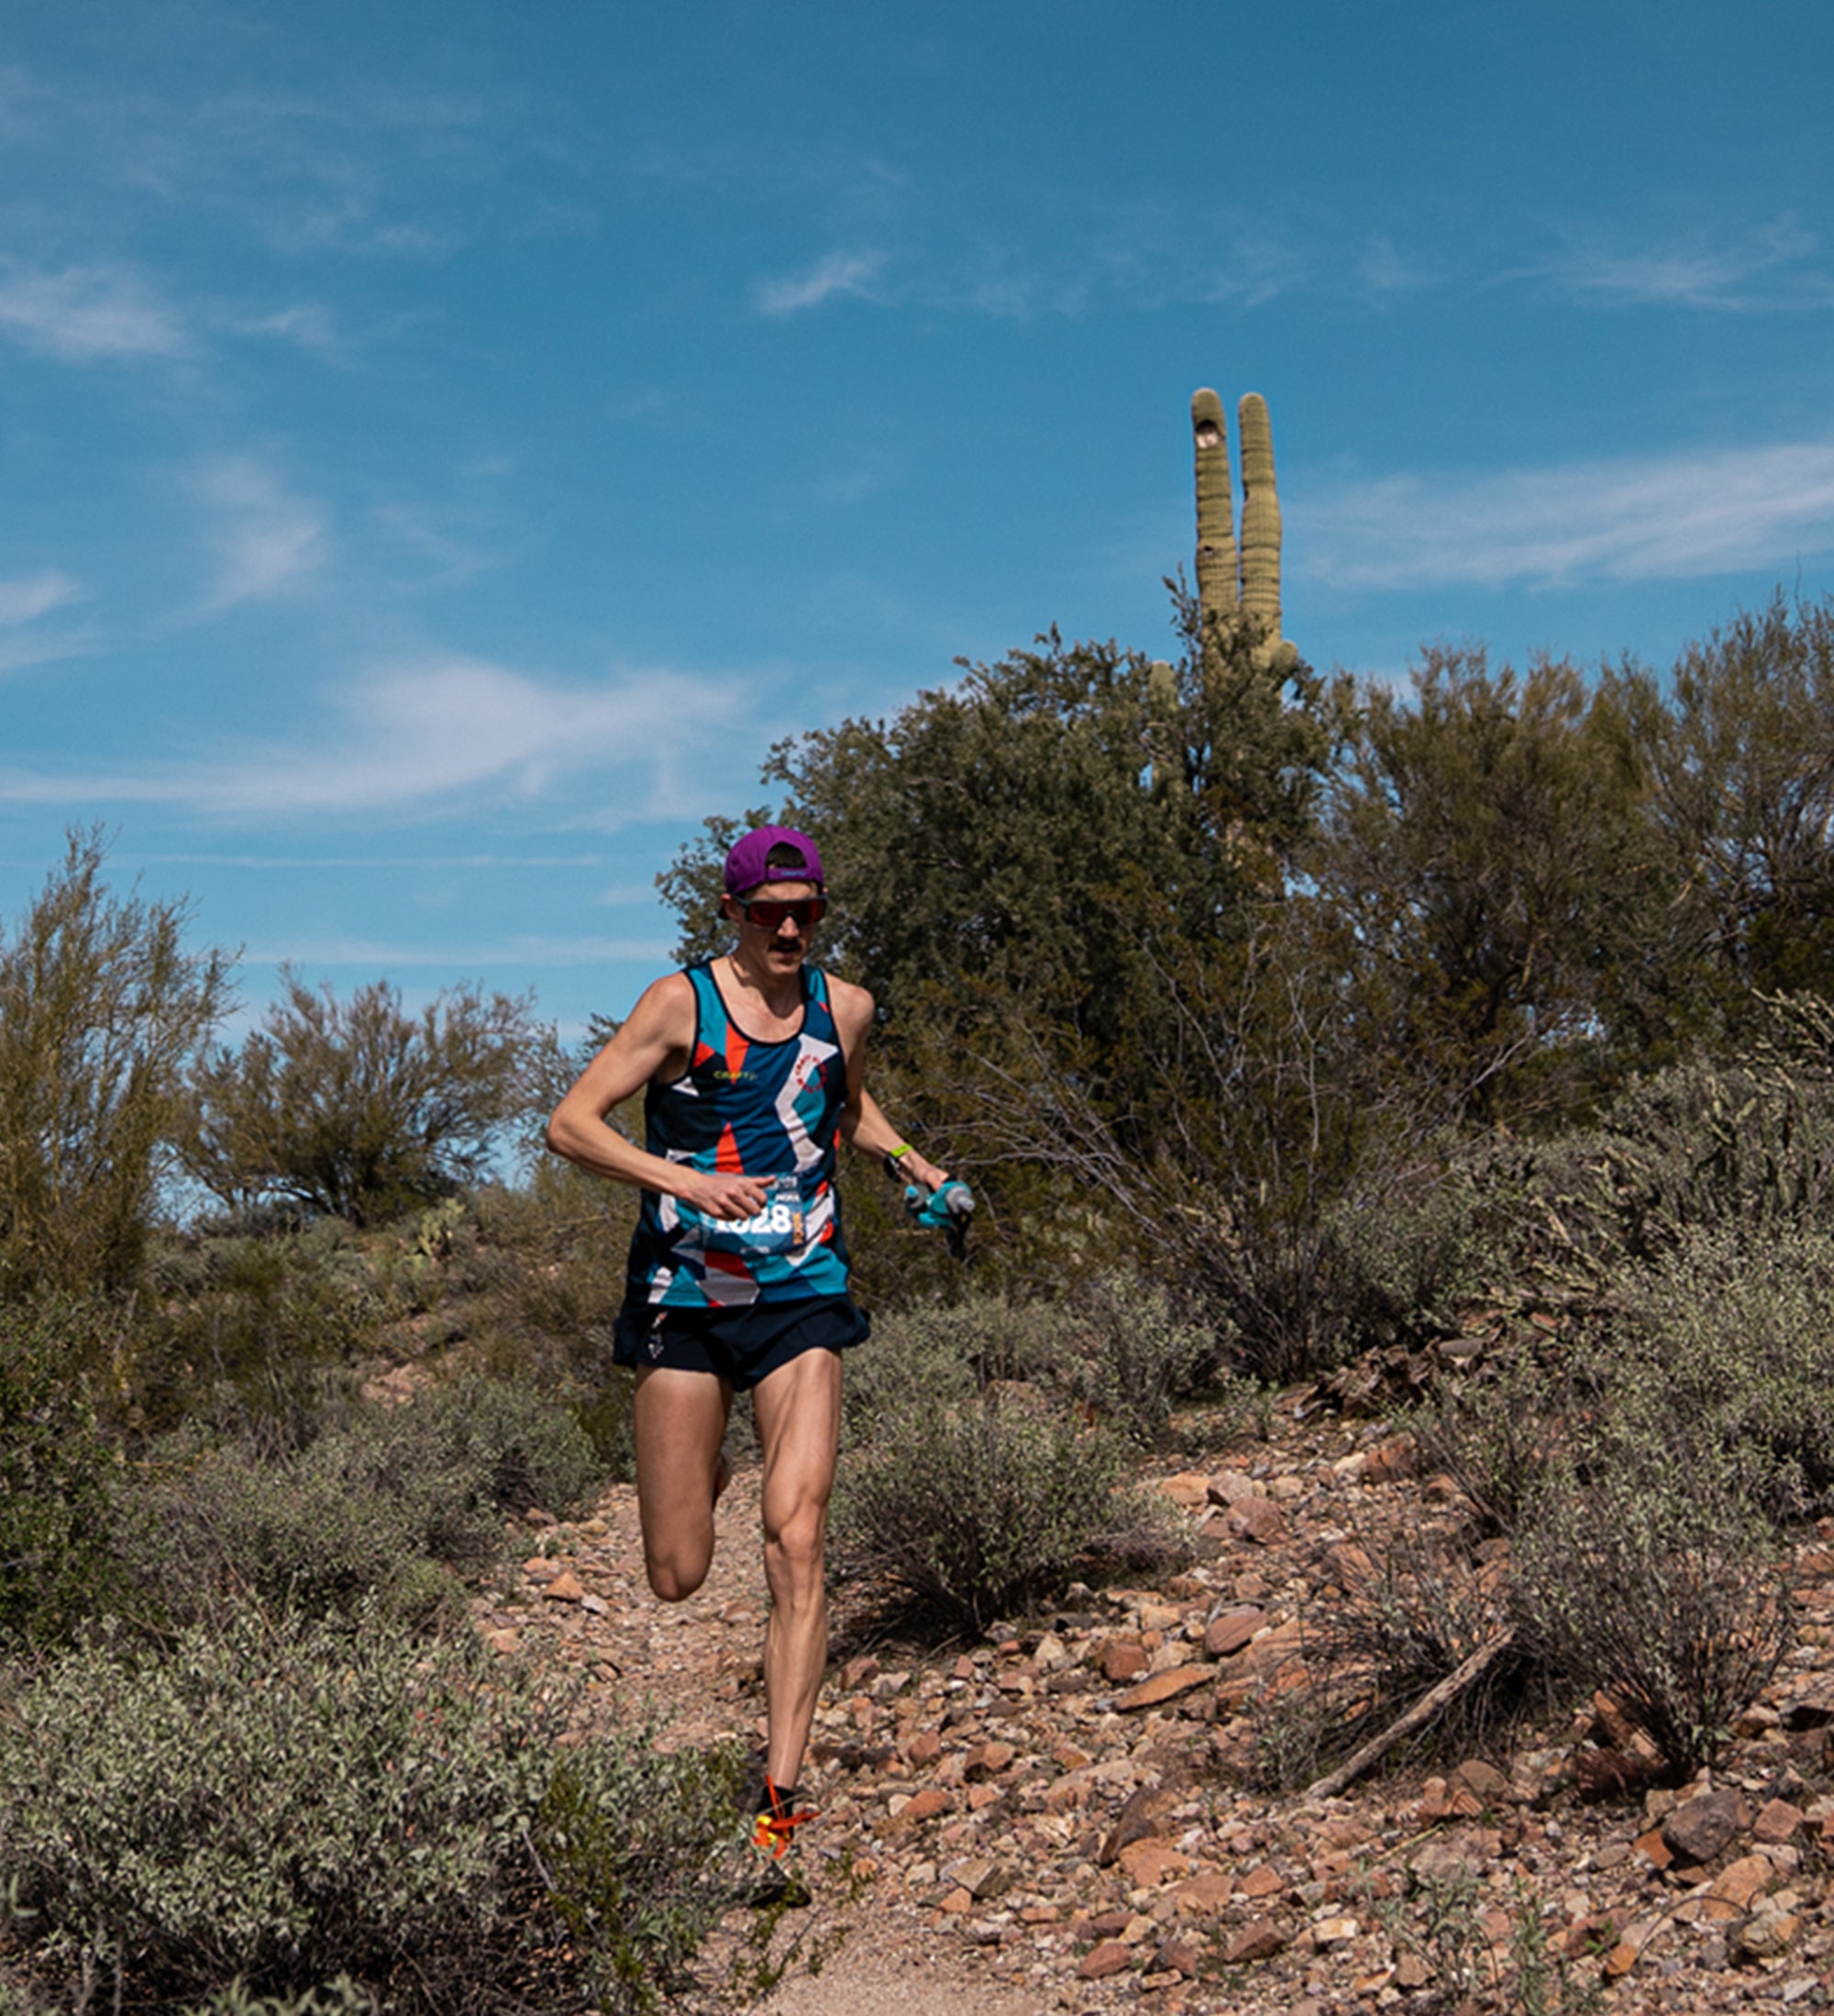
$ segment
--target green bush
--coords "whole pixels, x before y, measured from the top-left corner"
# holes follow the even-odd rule
[[[1556,1456],[1570,1441],[1574,1411],[1580,1405],[1563,1369],[1544,1361],[1532,1347],[1515,1341],[1490,1352],[1474,1374],[1442,1390],[1412,1414],[1409,1423],[1428,1470],[1449,1473],[1475,1509],[1482,1526],[1491,1534],[1513,1535],[1531,1517]]]
[[[375,1353],[390,1306],[367,1259],[340,1223],[320,1220],[301,1229],[204,1233],[160,1255],[150,1283],[158,1301],[136,1324],[133,1352],[116,1404],[133,1431],[164,1432],[188,1421],[209,1421],[224,1430],[254,1426],[266,1437],[291,1443],[310,1438],[326,1394],[351,1362]]]
[[[170,1618],[198,1617],[238,1592],[315,1617],[349,1614],[372,1596],[389,1614],[425,1621],[457,1593],[448,1569],[475,1570],[502,1545],[503,1515],[536,1505],[568,1508],[598,1481],[600,1469],[584,1430],[565,1408],[532,1389],[470,1376],[430,1388],[406,1405],[359,1405],[301,1452],[268,1461],[246,1444],[212,1449],[181,1439],[169,1446],[151,1484],[126,1507],[124,1548],[144,1587]]]
[[[1093,1276],[1056,1312],[1068,1336],[1063,1373],[1072,1394],[1132,1440],[1150,1446],[1164,1430],[1175,1403],[1219,1369],[1229,1349],[1230,1332],[1180,1318],[1164,1290],[1137,1274],[1109,1271]]]
[[[850,1438],[870,1440],[879,1425],[928,1404],[940,1407],[972,1397],[981,1386],[980,1368],[992,1357],[1003,1361],[1012,1309],[1001,1297],[979,1297],[956,1307],[926,1303],[875,1317],[871,1338],[845,1355],[843,1391],[844,1420]]]
[[[50,1299],[32,1305],[0,1305],[0,1645],[39,1646],[64,1640],[119,1579],[112,1549],[110,1512],[118,1459],[99,1433],[76,1372],[113,1331],[107,1311],[99,1305]]]
[[[1740,1496],[1736,1476],[1703,1464],[1681,1476],[1663,1465],[1572,1475],[1542,1491],[1530,1522],[1515,1540],[1512,1602],[1526,1647],[1579,1694],[1603,1690],[1650,1736],[1674,1772],[1685,1777],[1711,1763],[1730,1735],[1732,1721],[1762,1691],[1791,1642],[1791,1616],[1778,1551],[1765,1520]]]
[[[1168,1527],[1136,1493],[1121,1490],[1125,1460],[1118,1444],[1024,1389],[1000,1387],[950,1405],[914,1404],[879,1416],[873,1440],[843,1468],[834,1504],[835,1565],[851,1578],[881,1578],[888,1589],[950,1628],[980,1630],[1054,1595],[1077,1576],[1128,1562],[1164,1561],[1177,1548]]]
[[[157,1657],[133,1657],[108,1641],[64,1657],[17,1694],[0,1729],[0,1842],[18,1883],[28,1966],[54,1989],[119,1974],[139,2006],[182,2007],[238,1981],[246,1998],[303,1997],[343,1974],[398,2011],[458,2012],[582,2005],[621,2011],[659,2008],[732,1892],[724,1856],[736,1834],[737,1753],[663,1755],[646,1731],[559,1749],[568,1704],[486,1654],[468,1633],[429,1645],[386,1625],[335,1631],[241,1610],[215,1628],[191,1628]]]
[[[1701,1459],[1731,1460],[1759,1506],[1775,1519],[1819,1513],[1834,1503],[1834,1235],[1806,1230],[1757,1234],[1743,1227],[1723,1226],[1687,1234],[1655,1267],[1623,1269],[1610,1285],[1620,1318],[1587,1356],[1588,1374],[1608,1399],[1608,1418],[1615,1437],[1633,1447],[1664,1451],[1674,1467],[1687,1470]]]

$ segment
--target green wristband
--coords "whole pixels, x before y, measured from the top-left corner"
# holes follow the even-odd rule
[[[901,1159],[912,1152],[911,1143],[903,1142],[884,1155],[882,1165],[887,1175],[896,1180],[901,1174],[898,1166]]]

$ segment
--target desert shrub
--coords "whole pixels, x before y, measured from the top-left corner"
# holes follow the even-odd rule
[[[1510,1246],[1521,1225],[1520,1151],[1449,1143],[1443,1159],[1400,1175],[1377,1210],[1364,1201],[1332,1212],[1329,1230],[1337,1253],[1345,1328],[1357,1350],[1399,1343],[1412,1349],[1457,1333],[1462,1312],[1477,1301],[1492,1297],[1514,1273]]]
[[[166,1446],[153,1482],[130,1508],[124,1544],[142,1584],[167,1616],[193,1617],[240,1593],[315,1617],[350,1614],[371,1597],[392,1616],[424,1620],[453,1600],[450,1569],[474,1569],[490,1559],[502,1543],[503,1515],[538,1504],[566,1508],[599,1481],[599,1466],[584,1430],[565,1407],[533,1389],[469,1376],[430,1388],[406,1406],[358,1405],[302,1451],[268,1460],[246,1443],[209,1449],[182,1438]]]
[[[611,1330],[624,1294],[626,1253],[637,1205],[636,1193],[549,1158],[519,1187],[491,1185],[472,1195],[470,1237],[455,1238],[444,1273],[482,1362],[492,1372],[544,1377],[556,1385],[598,1385],[611,1372]]]
[[[114,1327],[110,1313],[101,1305],[52,1298],[31,1305],[0,1305],[0,1644],[37,1646],[59,1642],[109,1595],[117,1578],[109,1515],[119,1458],[99,1432],[78,1374],[80,1367],[96,1357]]]
[[[187,1065],[228,1005],[227,963],[221,953],[184,951],[187,904],[115,896],[102,880],[105,846],[101,828],[69,832],[64,857],[35,900],[0,931],[0,1297],[127,1289],[137,1281],[155,1192],[166,1169]]]
[[[953,1629],[984,1630],[995,1618],[1012,1617],[1100,1565],[1165,1556],[1177,1548],[1168,1527],[1137,1493],[1120,1489],[1125,1462],[1119,1444],[1031,1392],[1004,1385],[949,1405],[923,1402],[880,1415],[873,1440],[844,1467],[834,1503],[835,1565],[850,1576],[878,1578],[918,1610]]]
[[[1357,1740],[1405,1712],[1512,1627],[1510,1571],[1506,1549],[1480,1559],[1458,1534],[1432,1537],[1401,1534],[1373,1572],[1352,1588],[1326,1623],[1327,1640],[1316,1656],[1336,1667],[1342,1680],[1356,1680],[1359,1709],[1366,1705],[1368,1718],[1356,1732]],[[1468,1751],[1521,1708],[1535,1677],[1531,1658],[1512,1644],[1416,1738],[1417,1746]]]
[[[1656,1465],[1574,1474],[1541,1493],[1533,1518],[1515,1539],[1512,1600],[1526,1646],[1576,1692],[1602,1690],[1649,1735],[1674,1771],[1685,1776],[1711,1762],[1729,1737],[1733,1719],[1760,1693],[1791,1641],[1790,1611],[1775,1545],[1765,1521],[1740,1493],[1737,1477],[1704,1460],[1685,1477]]]
[[[1014,1307],[999,1297],[979,1297],[956,1307],[926,1303],[874,1318],[873,1334],[864,1345],[845,1354],[843,1390],[844,1419],[850,1438],[871,1438],[879,1425],[928,1404],[940,1407],[969,1399],[982,1384],[978,1367],[1003,1362]]]
[[[1080,1285],[1073,1300],[1059,1306],[1067,1338],[1062,1374],[1073,1394],[1132,1441],[1151,1445],[1165,1428],[1174,1404],[1219,1370],[1231,1346],[1229,1328],[1188,1320],[1175,1310],[1166,1291],[1139,1275],[1107,1270]]]
[[[489,996],[468,985],[448,988],[416,1016],[404,1012],[398,989],[383,979],[367,984],[342,1003],[328,987],[315,992],[289,969],[282,970],[283,994],[237,1051],[218,1050],[191,1072],[189,1124],[180,1143],[190,1174],[226,1202],[276,1197],[363,1226],[447,1197],[481,1175],[510,1129],[527,1123],[551,1089],[553,1036],[534,1020],[532,998]]]
[[[150,1279],[157,1301],[136,1324],[134,1353],[117,1402],[129,1427],[156,1433],[202,1419],[224,1430],[257,1425],[266,1436],[289,1443],[308,1438],[327,1393],[346,1365],[374,1351],[389,1313],[389,1302],[364,1255],[339,1222],[321,1221],[295,1230],[210,1232],[162,1253]]]
[[[1760,1068],[1696,1063],[1673,1067],[1631,1088],[1615,1104],[1605,1121],[1619,1186],[1622,1237],[1633,1257],[1647,1258],[1666,1250],[1685,1228],[1718,1226],[1834,1227],[1834,1088],[1825,1079],[1780,1065]]]
[[[345,1974],[392,2010],[450,2013],[583,2004],[621,2011],[658,2007],[731,1893],[722,1857],[735,1831],[736,1754],[661,1753],[647,1730],[559,1749],[568,1704],[496,1661],[467,1634],[428,1644],[390,1626],[332,1631],[242,1610],[215,1627],[186,1630],[160,1656],[131,1658],[105,1640],[62,1658],[17,1696],[0,1731],[0,1837],[18,1884],[28,1963],[54,1987],[112,1975],[133,1988],[136,2007],[182,2007],[237,1980],[247,1999],[301,1997]]]
[[[1451,1475],[1475,1510],[1483,1528],[1493,1534],[1512,1535],[1531,1518],[1555,1456],[1569,1440],[1574,1412],[1579,1404],[1563,1367],[1542,1359],[1532,1347],[1519,1343],[1503,1347],[1461,1382],[1445,1385],[1409,1417],[1426,1468]]]
[[[1818,1513],[1834,1501],[1834,1236],[1809,1230],[1760,1234],[1741,1226],[1727,1225],[1689,1232],[1652,1268],[1623,1268],[1610,1284],[1619,1318],[1590,1354],[1590,1375],[1608,1398],[1608,1425],[1615,1438],[1634,1448],[1663,1450],[1676,1469],[1690,1470],[1700,1457],[1734,1463],[1757,1504],[1773,1518]]]

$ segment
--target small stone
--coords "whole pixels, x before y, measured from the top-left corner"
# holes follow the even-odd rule
[[[1741,1954],[1759,1960],[1777,1958],[1790,1951],[1800,1933],[1800,1920],[1795,1914],[1784,1911],[1761,1911],[1751,1919],[1736,1934],[1735,1944]]]
[[[1227,1529],[1234,1537],[1268,1547],[1286,1537],[1287,1523],[1277,1505],[1269,1498],[1257,1496],[1242,1499],[1232,1505],[1226,1518]]]
[[[907,1762],[915,1769],[935,1763],[941,1753],[941,1736],[934,1730],[924,1730],[914,1734],[906,1745],[904,1753]]]
[[[1242,1879],[1240,1887],[1243,1895],[1252,1899],[1261,1899],[1279,1893],[1285,1887],[1283,1880],[1276,1871],[1268,1865],[1263,1864],[1246,1873]]]
[[[1787,1842],[1806,1822],[1801,1808],[1784,1799],[1773,1799],[1760,1811],[1752,1826],[1752,1839],[1762,1845],[1778,1845]]]
[[[1178,1884],[1172,1893],[1177,1911],[1188,1915],[1207,1916],[1221,1910],[1229,1901],[1234,1891],[1233,1877],[1227,1870],[1208,1868]]]
[[[1508,1797],[1510,1785],[1504,1774],[1484,1760],[1473,1758],[1459,1766],[1452,1774],[1453,1781],[1467,1788],[1486,1805],[1492,1805]]]
[[[1149,1964],[1154,1974],[1169,1974],[1187,1978],[1194,1977],[1198,1971],[1199,1956],[1197,1948],[1188,1941],[1171,1940],[1164,1943],[1155,1950]]]
[[[1414,1990],[1426,1987],[1431,1978],[1431,1970],[1422,1956],[1411,1952],[1405,1952],[1398,1958],[1395,1968],[1395,1985],[1405,1990]]]
[[[1663,1838],[1677,1859],[1693,1864],[1707,1864],[1721,1854],[1750,1819],[1743,1799],[1731,1789],[1718,1789],[1696,1795],[1676,1807],[1663,1824]]]
[[[1207,1625],[1203,1637],[1203,1649],[1207,1657],[1213,1658],[1226,1658],[1243,1649],[1266,1622],[1265,1612],[1252,1606],[1233,1609],[1213,1619]]]
[[[913,1795],[898,1818],[904,1823],[914,1824],[951,1811],[954,1802],[951,1793],[939,1787],[928,1787]]]
[[[1770,1863],[1760,1856],[1747,1856],[1733,1861],[1714,1879],[1707,1894],[1710,1899],[1726,1903],[1740,1912],[1748,1910],[1773,1880],[1776,1873]]]
[[[968,1751],[964,1761],[964,1777],[971,1782],[993,1778],[1009,1768],[1017,1755],[1014,1746],[997,1740],[989,1740],[976,1746]]]
[[[1354,1917],[1338,1916],[1319,1921],[1310,1927],[1310,1937],[1314,1945],[1321,1947],[1344,1944],[1355,1938],[1361,1930],[1359,1922]]]
[[[1230,1964],[1244,1964],[1270,1958],[1283,1950],[1287,1943],[1287,1938],[1271,1920],[1258,1919],[1232,1931],[1224,1947],[1224,1959]]]
[[[1079,1978],[1087,1980],[1103,1979],[1123,1971],[1131,1966],[1133,1950],[1118,1939],[1107,1939],[1092,1949],[1079,1963],[1077,1971]]]
[[[1207,1666],[1183,1665],[1152,1675],[1117,1698],[1114,1704],[1118,1711],[1128,1712],[1155,1706],[1190,1691],[1214,1677],[1214,1669]]]
[[[953,1916],[964,1915],[972,1909],[973,1898],[969,1891],[962,1888],[956,1888],[944,1896],[938,1907],[941,1911]]]
[[[1116,1860],[1136,1889],[1157,1888],[1174,1878],[1189,1874],[1190,1860],[1168,1843],[1158,1839],[1147,1838],[1132,1844],[1120,1851]]]
[[[1210,1481],[1205,1475],[1195,1472],[1187,1472],[1161,1480],[1158,1489],[1175,1504],[1187,1509],[1195,1509],[1209,1503]]]
[[[578,1577],[569,1570],[564,1570],[547,1583],[543,1592],[545,1598],[551,1601],[579,1603],[583,1602],[586,1592]]]
[[[1110,1639],[1100,1646],[1097,1660],[1104,1677],[1112,1683],[1121,1684],[1136,1680],[1147,1670],[1150,1657],[1143,1647],[1135,1640]]]

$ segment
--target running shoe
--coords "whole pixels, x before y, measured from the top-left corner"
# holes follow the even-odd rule
[[[746,1901],[759,1908],[782,1901],[794,1905],[807,1905],[811,1896],[801,1868],[795,1834],[799,1827],[820,1817],[813,1809],[797,1807],[793,1787],[779,1789],[765,1778],[762,1802],[754,1821],[748,1846],[752,1878]]]

